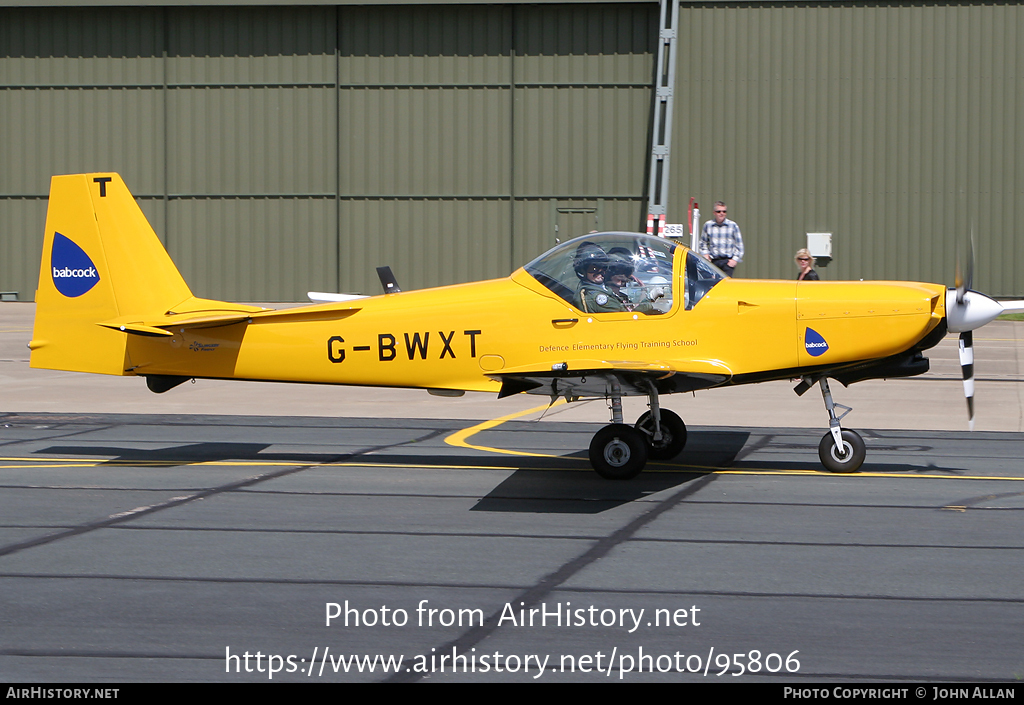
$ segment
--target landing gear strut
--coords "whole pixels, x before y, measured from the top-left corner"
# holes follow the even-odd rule
[[[818,381],[824,402],[829,415],[830,430],[823,437],[818,447],[819,458],[826,469],[835,473],[847,473],[856,472],[863,464],[866,454],[865,442],[856,431],[842,428],[840,422],[852,409],[833,401],[827,379],[823,377]],[[843,413],[837,416],[836,407],[844,409]]]
[[[611,424],[603,428],[594,436],[589,449],[591,464],[599,475],[607,479],[626,480],[637,476],[643,469],[648,458],[663,460],[675,458],[686,444],[687,434],[685,425],[681,418],[672,411],[660,409],[657,390],[652,383],[649,389],[650,411],[644,413],[633,427],[623,424],[621,401],[621,390],[617,380],[612,379],[611,388]]]
[[[645,435],[648,445],[649,457],[658,460],[669,460],[676,457],[686,444],[687,438],[686,426],[680,417],[672,411],[660,409],[658,392],[653,383],[649,383],[649,401],[650,411],[644,413],[636,423],[635,428]]]

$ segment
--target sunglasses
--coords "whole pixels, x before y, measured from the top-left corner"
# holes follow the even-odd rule
[[[804,257],[800,257],[796,259],[801,262],[806,261],[810,261],[810,258]]]

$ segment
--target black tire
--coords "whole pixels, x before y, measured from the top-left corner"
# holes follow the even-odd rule
[[[865,460],[866,452],[864,441],[856,431],[850,430],[843,430],[841,435],[843,442],[844,453],[840,456],[831,432],[826,433],[819,444],[819,457],[824,467],[829,471],[835,473],[849,473],[856,472],[861,466]]]
[[[657,460],[669,460],[675,458],[685,447],[687,440],[687,430],[684,422],[679,416],[670,410],[662,409],[660,413],[661,423],[662,439],[655,444],[652,440],[654,433],[654,421],[652,411],[646,411],[635,424],[635,428],[642,433],[648,445],[648,457]]]
[[[601,429],[593,438],[589,450],[589,457],[594,470],[603,478],[613,480],[627,480],[636,477],[643,469],[646,463],[648,454],[647,444],[642,433],[625,424],[611,424]]]

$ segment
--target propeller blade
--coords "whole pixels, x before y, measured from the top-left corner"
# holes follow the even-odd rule
[[[974,431],[974,368],[973,335],[972,331],[965,331],[960,334],[959,345],[959,355],[962,372],[964,391],[968,410],[970,431]]]
[[[962,268],[958,249],[955,278],[955,289],[947,291],[947,320],[948,330],[960,333],[959,344],[959,353],[965,397],[967,405],[970,431],[974,430],[975,422],[974,399],[974,373],[973,330],[989,323],[1010,307],[989,297],[972,290],[974,263],[975,237],[972,228],[967,258],[966,268]],[[1011,306],[1019,302],[1010,302]]]
[[[974,234],[972,229],[967,258],[966,268],[961,267],[959,248],[958,249],[956,265],[955,278],[956,300],[958,304],[963,304],[966,293],[972,289],[974,262]]]
[[[954,288],[956,295],[955,300],[957,305],[962,305],[964,301],[964,297],[967,290],[963,281],[965,281],[960,258],[958,251],[955,267]]]

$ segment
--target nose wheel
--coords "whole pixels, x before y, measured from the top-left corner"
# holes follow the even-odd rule
[[[853,409],[833,401],[826,376],[822,377],[818,381],[829,418],[829,430],[820,441],[818,449],[819,459],[826,470],[835,473],[849,473],[856,472],[864,462],[866,455],[866,448],[863,439],[856,431],[842,428],[840,421]],[[803,382],[798,386],[796,391],[801,394],[814,384],[810,378],[804,378]],[[842,414],[836,414],[837,407],[844,410]]]
[[[827,432],[820,441],[818,450],[819,458],[824,467],[831,472],[838,473],[848,473],[857,471],[865,460],[866,450],[862,437],[855,431],[845,428],[841,433],[842,446],[838,445],[831,431]]]

